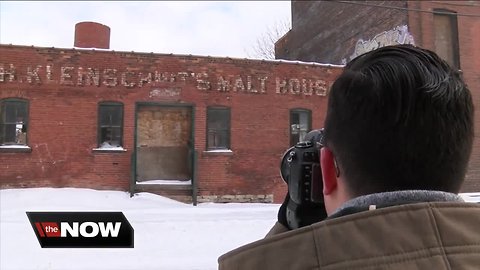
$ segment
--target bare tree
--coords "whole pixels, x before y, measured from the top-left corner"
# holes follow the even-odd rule
[[[249,51],[246,52],[249,58],[271,59],[275,59],[275,43],[289,31],[291,27],[290,26],[291,24],[289,19],[283,19],[285,20],[278,21],[272,25],[267,27],[267,30],[263,33],[257,38],[255,43]]]

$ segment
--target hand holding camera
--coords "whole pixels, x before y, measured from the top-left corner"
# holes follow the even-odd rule
[[[323,187],[319,153],[323,145],[323,129],[319,129],[310,131],[303,140],[287,150],[284,155],[281,162],[280,171],[281,176],[288,186],[288,191],[285,200],[280,208],[278,215],[278,221],[285,226],[291,229],[295,229],[321,221],[327,217],[323,197]]]

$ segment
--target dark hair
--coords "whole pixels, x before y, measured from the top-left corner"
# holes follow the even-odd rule
[[[334,83],[330,91],[325,126],[325,143],[333,152],[350,192],[355,196],[379,192],[414,189],[425,190],[437,190],[457,193],[462,185],[467,168],[473,141],[473,105],[470,92],[459,73],[453,69],[433,52],[410,45],[397,45],[383,47],[364,54],[354,59],[346,65],[343,72]]]

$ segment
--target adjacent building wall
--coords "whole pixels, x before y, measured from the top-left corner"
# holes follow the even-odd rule
[[[333,1],[292,1],[292,30],[277,42],[275,49],[277,59],[283,59],[309,61],[323,63],[342,64],[354,54],[356,47],[358,52],[362,41],[366,42],[373,39],[377,36],[377,40],[381,42],[394,42],[398,37],[394,33],[382,35],[385,31],[401,32],[407,23],[407,12],[403,10],[387,9],[361,4],[379,5],[386,1],[356,1],[358,4],[350,4]],[[394,7],[405,8],[407,4],[403,1],[387,1]],[[366,45],[373,46],[372,42]]]
[[[472,93],[475,109],[475,140],[466,182],[464,186],[464,191],[480,191],[480,90],[480,2],[476,1],[408,1],[409,13],[409,27],[417,45],[431,50],[435,51],[434,39],[435,35],[433,19],[433,14],[429,12],[417,12],[414,10],[423,10],[430,11],[439,10],[456,12],[457,16],[459,55],[459,67],[467,84]]]
[[[337,64],[349,62],[355,56],[380,46],[398,43],[411,43],[435,51],[434,39],[435,35],[433,19],[435,10],[445,10],[457,13],[457,19],[460,69],[472,93],[475,107],[475,137],[473,151],[463,191],[480,191],[480,127],[480,50],[480,3],[476,1],[292,1],[292,29],[281,39],[276,44],[276,58]]]

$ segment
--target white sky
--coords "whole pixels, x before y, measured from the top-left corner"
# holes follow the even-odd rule
[[[282,1],[37,1],[0,1],[0,44],[31,45],[42,47],[74,48],[75,23],[89,21],[101,23],[110,27],[110,50],[127,51],[203,55],[243,58],[250,56],[255,42],[268,28],[283,21],[290,21],[290,1]]]

